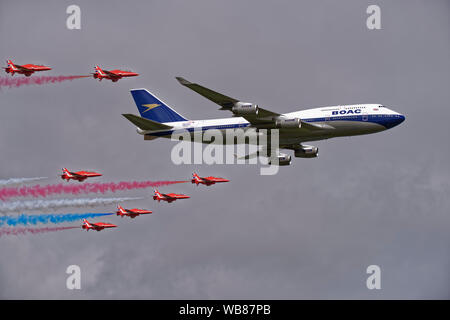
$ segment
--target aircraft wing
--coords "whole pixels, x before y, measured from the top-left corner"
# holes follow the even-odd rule
[[[101,174],[94,172],[78,171],[80,172],[71,172],[71,174],[77,177],[90,177],[101,176]]]
[[[81,174],[73,172],[70,172],[71,175],[75,177],[83,178],[84,177],[88,177],[84,174]]]
[[[119,78],[122,76],[115,73],[105,70],[102,70],[104,73],[111,77],[115,78]]]
[[[239,102],[239,100],[229,97],[195,83],[192,83],[181,77],[176,77],[179,83],[187,87],[208,99],[218,104],[223,107],[220,109],[231,109],[235,103]]]
[[[204,177],[203,179],[209,182],[228,182],[229,180],[222,178],[214,177],[210,176],[212,177]]]
[[[14,65],[16,68],[22,71],[33,71],[35,70],[31,69],[24,67],[20,65]]]
[[[206,182],[216,182],[219,180],[215,177],[202,177],[200,178]]]
[[[189,82],[189,81],[181,77],[176,77],[180,84],[187,87],[213,102],[214,102],[222,107],[218,110],[228,110],[232,111],[232,106],[241,101],[234,98],[232,98],[202,86],[196,83]],[[241,115],[254,126],[261,128],[275,128],[275,121],[283,116],[278,113],[258,107],[258,115]],[[301,120],[301,127],[310,130],[319,130],[324,129],[320,126],[315,124],[310,124]]]
[[[109,223],[97,222],[99,223],[92,223],[92,225],[98,228],[110,228],[115,227],[117,226]]]

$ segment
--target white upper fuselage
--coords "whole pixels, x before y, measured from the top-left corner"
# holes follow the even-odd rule
[[[324,129],[313,131],[300,128],[292,129],[280,129],[280,145],[289,144],[297,144],[302,142],[326,139],[334,137],[358,135],[380,132],[393,127],[404,121],[404,116],[379,104],[360,104],[356,105],[334,106],[315,108],[283,114],[281,116],[289,119],[298,117],[301,121],[321,126]],[[242,117],[233,117],[229,118],[225,118],[205,120],[194,120],[171,122],[163,123],[172,127],[170,130],[146,131],[139,132],[145,135],[146,139],[153,139],[157,137],[163,137],[170,138],[171,134],[186,130],[190,132],[201,130],[215,129],[224,132],[228,129],[236,129],[241,128],[245,130],[254,128],[247,120]]]

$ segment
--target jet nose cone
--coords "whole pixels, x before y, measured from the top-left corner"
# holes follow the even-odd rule
[[[389,127],[391,128],[396,126],[400,124],[405,121],[405,116],[400,114],[399,114],[397,115],[396,115],[389,121],[388,126]]]
[[[387,129],[389,129],[394,127],[400,124],[405,121],[405,116],[400,114],[392,114],[390,115],[385,117],[382,123],[386,128]]]

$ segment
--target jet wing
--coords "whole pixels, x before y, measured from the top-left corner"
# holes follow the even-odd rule
[[[204,177],[202,178],[208,182],[228,182],[229,180],[222,178],[215,177],[209,176],[211,177]]]
[[[190,82],[182,77],[176,77],[180,84],[187,87],[213,102],[214,102],[222,107],[218,110],[231,110],[234,105],[238,102],[240,102],[240,100],[235,99],[209,89],[198,84]],[[278,113],[258,107],[258,115],[241,115],[254,126],[261,128],[275,128],[275,121],[280,118],[282,118],[282,115]],[[320,130],[324,129],[320,126],[301,121],[301,127],[305,129],[312,130]]]
[[[80,172],[75,172],[73,173],[71,172],[72,175],[79,177],[90,177],[101,176],[101,174],[94,172],[78,171]]]
[[[229,97],[195,83],[192,83],[181,77],[176,77],[179,83],[187,87],[201,95],[206,98],[218,104],[223,107],[220,109],[231,109],[235,103],[240,101],[230,97]]]
[[[218,181],[216,177],[202,177],[200,178],[206,182],[214,182]]]
[[[192,83],[181,77],[175,77],[182,85],[187,87],[201,95],[206,98],[218,104],[222,107],[220,110],[230,110],[238,102],[240,102],[240,100],[235,99],[214,91],[195,83]],[[263,109],[259,108],[258,118],[275,117],[280,116],[280,114]]]
[[[35,71],[32,69],[30,69],[20,65],[14,65],[16,68],[22,71]]]
[[[102,70],[104,73],[113,78],[121,78],[122,76],[113,72],[111,72],[106,70]]]
[[[92,225],[98,228],[111,228],[116,227],[116,225],[107,223],[99,222],[97,223],[92,223]]]
[[[84,177],[88,177],[84,174],[81,174],[73,172],[70,172],[71,175],[75,177],[83,178]]]

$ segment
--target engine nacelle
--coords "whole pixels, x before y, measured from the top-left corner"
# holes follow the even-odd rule
[[[259,109],[258,105],[250,103],[242,102],[237,102],[232,108],[231,110],[234,114],[239,115],[257,115],[259,111]]]
[[[301,120],[298,118],[293,118],[291,119],[280,119],[276,120],[275,124],[277,128],[300,128],[301,126]]]
[[[137,130],[137,133],[141,135],[145,135],[148,131],[149,130],[144,130],[138,127],[137,126],[136,132]]]
[[[301,149],[295,150],[294,156],[300,158],[313,158],[318,156],[318,151],[319,151],[318,147],[304,145]]]
[[[276,158],[278,158],[278,165],[281,166],[286,166],[291,164],[291,157],[290,155],[286,155],[282,154],[284,155],[278,155],[274,160],[274,157],[269,158],[268,163],[269,165],[276,164]]]

